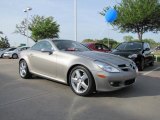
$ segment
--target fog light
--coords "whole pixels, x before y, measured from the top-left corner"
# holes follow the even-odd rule
[[[115,83],[111,82],[109,83],[112,85]]]

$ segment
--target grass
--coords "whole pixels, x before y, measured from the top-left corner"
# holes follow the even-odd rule
[[[154,51],[155,59],[157,56],[157,62],[160,62],[160,51],[156,51],[155,53]]]
[[[154,55],[159,55],[160,57],[160,51],[156,51],[155,53],[154,51]]]

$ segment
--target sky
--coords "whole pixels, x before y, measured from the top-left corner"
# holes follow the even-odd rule
[[[9,41],[12,46],[17,46],[21,43],[25,43],[27,42],[27,38],[19,34],[14,34],[16,24],[20,23],[25,17],[26,19],[26,13],[23,12],[24,9],[28,7],[32,7],[32,11],[29,12],[29,16],[38,15],[47,17],[52,16],[56,20],[59,25],[60,23],[60,32],[59,34],[61,39],[67,39],[74,40],[74,0],[1,0],[0,9],[0,31],[4,31],[2,32],[8,37]],[[127,35],[130,35],[137,39],[137,34],[127,33],[123,34],[113,30],[112,26],[105,22],[105,18],[99,14],[105,6],[112,6],[121,2],[121,0],[77,0],[77,13],[78,19],[77,23],[78,29],[78,41],[80,42],[83,40],[88,38],[93,39],[102,39],[106,37],[114,39],[120,42],[123,41],[123,37]],[[158,42],[160,42],[160,33],[156,34],[150,32],[144,34],[144,38],[151,38]],[[30,39],[29,44],[31,45],[35,44]]]

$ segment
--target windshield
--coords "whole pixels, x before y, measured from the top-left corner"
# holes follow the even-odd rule
[[[7,51],[13,51],[17,48],[11,48]]]
[[[141,50],[142,48],[142,43],[134,42],[136,43],[122,43],[115,49],[120,50]]]
[[[53,40],[53,42],[58,49],[62,51],[91,51],[83,45],[77,42],[68,40]]]

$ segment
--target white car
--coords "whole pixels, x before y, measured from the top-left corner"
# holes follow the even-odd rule
[[[14,50],[15,49],[17,48],[8,48],[6,49],[5,49],[1,51],[0,52],[0,58],[3,58],[4,53],[10,51]]]
[[[3,54],[3,58],[9,58],[18,59],[19,57],[20,52],[24,50],[26,50],[30,47],[19,47],[17,48],[13,48]]]

